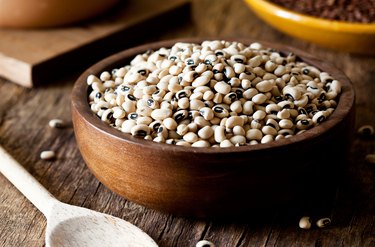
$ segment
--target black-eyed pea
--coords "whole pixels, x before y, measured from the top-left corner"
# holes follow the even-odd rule
[[[178,132],[174,130],[170,130],[169,132],[168,130],[168,139],[173,139],[175,140],[180,139],[183,137],[177,133]]]
[[[150,135],[146,135],[144,138],[145,140],[149,140],[152,141],[153,139],[154,138]]]
[[[323,219],[319,219],[316,223],[316,226],[320,228],[323,228],[329,226],[331,223],[331,219],[329,218],[321,218]]]
[[[198,135],[200,138],[205,140],[210,138],[210,137],[214,135],[214,131],[211,126],[205,126],[203,127],[198,131]]]
[[[187,125],[190,133],[191,132],[197,133],[198,129],[198,125],[194,122],[192,122]]]
[[[303,107],[307,105],[309,101],[309,100],[308,96],[304,94],[304,95],[301,96],[300,99],[296,100],[293,101],[294,105],[298,107]]]
[[[113,110],[111,109],[107,109],[103,111],[101,118],[101,120],[109,123],[113,123],[114,121],[113,114]]]
[[[227,109],[220,105],[217,105],[212,108],[212,110],[213,112],[216,117],[221,118],[221,119],[226,117],[229,116],[229,111]]]
[[[248,65],[254,68],[258,66],[262,63],[262,57],[260,55],[256,55],[258,56],[253,57],[248,60],[247,65]]]
[[[277,130],[273,127],[268,125],[264,125],[266,126],[263,126],[261,130],[264,135],[268,135],[275,136],[277,135]]]
[[[165,138],[161,135],[156,136],[153,140],[154,142],[161,143],[165,143]]]
[[[204,99],[202,100],[213,100],[213,99],[215,95],[215,93],[210,90],[209,91],[205,91],[202,98]]]
[[[264,74],[262,78],[264,80],[272,80],[273,82],[273,84],[275,87],[276,83],[275,81],[278,77],[271,73],[268,73],[268,72]]]
[[[216,93],[213,99],[213,102],[217,104],[218,104],[222,103],[223,97],[223,95],[219,93]]]
[[[190,147],[191,145],[191,143],[181,140],[180,140],[176,142],[176,145],[179,146]]]
[[[236,75],[232,67],[230,66],[225,66],[223,72],[223,73],[226,77],[227,78],[229,79],[236,76]]]
[[[199,139],[198,135],[194,132],[189,132],[184,135],[183,136],[183,140],[190,143],[193,143],[199,140]]]
[[[266,126],[270,126],[273,127],[277,132],[280,128],[279,124],[275,119],[271,118],[268,118],[266,121]]]
[[[256,84],[256,88],[258,91],[263,93],[271,91],[274,85],[271,80],[263,80]]]
[[[144,124],[136,124],[136,125],[132,127],[130,132],[133,136],[142,137],[144,138],[145,136],[150,134],[150,129],[148,125]]]
[[[240,100],[237,100],[230,104],[230,109],[232,112],[236,112],[238,114],[242,112],[243,110],[242,104]]]
[[[188,125],[184,124],[181,124],[177,126],[177,131],[176,129],[177,134],[179,134],[181,136],[185,135],[188,131],[189,133],[189,129]]]
[[[151,116],[151,115],[153,111],[153,109],[149,107],[145,106],[146,107],[139,108],[136,110],[136,114],[137,112],[139,116]]]
[[[204,107],[205,107],[204,102],[200,100],[196,100],[194,99],[190,101],[190,109],[193,110],[199,110]]]
[[[188,117],[188,113],[189,114],[187,110],[180,110],[176,112],[173,115],[174,120],[179,123],[180,122]]]
[[[203,93],[201,92],[194,92],[191,96],[190,94],[189,100],[194,100],[192,99],[198,100],[202,100],[203,98]]]
[[[157,120],[155,121],[154,121],[149,124],[149,129],[150,127],[151,132],[157,132],[158,130],[158,129],[162,123],[161,121]]]
[[[210,126],[210,122],[203,117],[201,116],[197,116],[199,117],[194,118],[194,123],[196,123],[199,129],[200,128],[201,128],[205,126]]]
[[[310,119],[303,119],[298,121],[297,120],[296,127],[297,129],[302,130],[308,129],[314,125],[314,122]]]
[[[241,84],[241,80],[240,79],[236,77],[232,77],[227,83],[233,88],[234,86],[234,88],[238,88]]]
[[[184,80],[188,82],[194,82],[192,81],[200,75],[197,72],[193,71],[189,71],[185,73],[184,72],[183,79]]]
[[[223,101],[224,103],[229,105],[233,102],[237,100],[237,94],[235,92],[231,92],[227,94],[223,97]]]
[[[302,229],[310,229],[312,224],[310,217],[306,216],[305,216],[301,218],[299,222],[299,227]]]
[[[189,110],[188,118],[190,119],[194,119],[199,116],[201,116],[199,111],[197,110],[191,110],[190,112]]]
[[[250,101],[247,101],[243,104],[242,109],[242,113],[247,115],[251,115],[254,111],[253,106],[254,108],[254,102]]]
[[[271,103],[267,105],[265,109],[266,113],[269,114],[277,114],[281,109],[282,108],[278,105],[274,103]]]
[[[163,137],[164,140],[168,138],[168,132],[167,128],[163,125],[160,125],[158,128],[157,132],[157,136],[159,136]]]
[[[215,116],[213,110],[211,108],[207,107],[202,107],[199,111],[199,112],[204,119],[210,121],[208,120],[212,120],[214,117]]]
[[[223,126],[217,126],[214,130],[214,138],[217,143],[221,143],[222,141],[226,139],[225,127]]]
[[[166,107],[166,109],[162,108],[163,109],[156,109],[151,112],[151,117],[156,120],[161,120],[161,121],[171,116],[172,115],[172,111],[171,109],[167,109]]]
[[[328,115],[326,111],[318,111],[317,113],[313,115],[312,120],[314,124],[318,124],[324,121],[328,116]]]
[[[249,129],[246,133],[246,137],[249,141],[254,140],[260,141],[262,139],[263,135],[262,131],[258,129]]]
[[[229,139],[231,143],[235,145],[238,144],[245,144],[246,142],[246,137],[242,135],[235,135],[233,136]]]
[[[242,80],[240,75],[241,83],[241,87],[245,90],[246,90],[250,88],[251,88],[252,84],[251,85],[251,80],[247,78],[243,79]]]
[[[230,140],[227,139],[223,140],[221,143],[220,141],[220,146],[221,148],[234,147],[234,145]]]
[[[294,131],[291,129],[281,129],[278,131],[278,135],[283,135],[284,137],[286,136],[290,136],[294,134]]]
[[[165,140],[166,145],[167,144],[171,144],[170,145],[176,144],[176,143],[175,139],[169,139]]]
[[[246,134],[246,133],[243,127],[239,126],[234,126],[232,130],[232,132],[234,135],[238,135],[245,136]]]
[[[183,98],[182,98],[177,101],[177,104],[179,108],[184,109],[188,109],[190,107],[191,101],[190,102],[189,98],[185,98],[187,97]]]
[[[259,120],[253,119],[250,123],[251,128],[256,129],[261,129],[263,125],[262,124]]]
[[[172,104],[170,102],[166,101],[162,101],[160,104],[160,109],[168,109],[172,110],[173,108]]]
[[[244,64],[242,63],[235,63],[233,67],[234,68],[234,72],[237,74],[240,74],[245,71],[245,67],[246,68]]]
[[[275,75],[279,77],[285,75],[283,74],[287,73],[287,68],[286,70],[285,66],[281,65],[278,65],[277,67],[273,72]]]
[[[209,80],[210,82],[210,77],[206,76],[200,76],[198,77],[192,82],[192,86],[195,87],[203,86],[207,84],[208,84]]]
[[[216,91],[217,92],[223,95],[225,95],[229,93],[230,93],[231,89],[231,86],[223,81],[220,81],[215,84],[214,88]]]
[[[177,126],[177,123],[173,118],[169,117],[163,120],[163,125],[169,130],[176,130]]]
[[[167,92],[161,89],[159,89],[157,90],[153,93],[151,97],[155,100],[159,102],[162,101],[166,93]]]
[[[281,119],[278,124],[280,128],[285,129],[289,129],[293,128],[294,124],[293,123],[290,119]]]
[[[282,140],[280,139],[285,139],[285,136],[280,134],[279,134],[275,137],[275,141]]]
[[[258,120],[259,121],[263,120],[266,116],[266,112],[262,110],[258,110],[254,112],[252,116],[254,120]]]
[[[267,100],[268,99],[266,95],[262,93],[260,93],[256,94],[255,96],[253,96],[251,100],[256,104],[259,104],[260,105],[266,102]]]
[[[182,72],[182,67],[176,65],[172,65],[169,69],[169,74],[177,76],[178,75]]]
[[[211,147],[210,141],[209,143],[207,140],[199,140],[197,141],[193,143],[192,143],[191,147]]]
[[[244,124],[244,119],[242,117],[238,116],[232,116],[228,118],[225,123],[225,127],[231,129],[235,126],[243,126]]]
[[[274,136],[269,134],[265,135],[264,135],[261,140],[260,143],[264,144],[267,143],[274,141]]]
[[[123,107],[116,107],[112,108],[113,110],[113,117],[117,119],[124,118],[126,116],[126,112],[121,108]]]
[[[277,118],[280,119],[287,119],[291,116],[290,115],[289,109],[283,109],[277,113]]]

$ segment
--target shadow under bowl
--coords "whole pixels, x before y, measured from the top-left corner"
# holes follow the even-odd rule
[[[289,138],[264,144],[226,148],[199,148],[162,144],[134,137],[118,130],[101,121],[90,108],[88,101],[88,86],[85,79],[91,74],[99,76],[102,71],[108,71],[128,64],[133,57],[150,49],[156,50],[161,47],[169,47],[180,41],[199,43],[206,39],[198,38],[192,38],[157,42],[134,47],[113,55],[88,68],[77,80],[72,91],[71,105],[74,130],[79,149],[86,164],[99,181],[116,193],[132,201],[148,207],[181,216],[202,217],[231,217],[281,207],[303,204],[305,199],[310,200],[312,195],[327,190],[327,186],[335,186],[339,177],[345,167],[346,157],[353,131],[355,93],[352,84],[343,73],[326,62],[289,47],[271,43],[261,42],[263,46],[275,48],[283,52],[294,52],[302,60],[330,74],[342,83],[342,90],[337,107],[333,113],[326,121],[307,131]],[[250,44],[255,40],[239,39],[235,41]]]
[[[375,42],[375,23],[359,23],[339,21],[335,21],[302,14],[285,8],[266,0],[244,0],[248,7],[261,19],[276,29],[290,36],[311,42],[321,46],[335,50],[361,54],[375,54],[374,46]]]

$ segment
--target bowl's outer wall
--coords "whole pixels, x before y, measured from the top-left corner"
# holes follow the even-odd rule
[[[342,81],[343,89],[338,107],[333,115],[320,126],[327,126],[328,131],[321,127],[315,127],[308,132],[314,133],[315,137],[302,140],[295,137],[281,141],[286,145],[263,144],[258,147],[239,147],[216,151],[212,148],[208,151],[200,151],[200,148],[187,148],[155,143],[138,139],[120,132],[104,123],[92,113],[87,101],[87,87],[84,79],[91,73],[97,74],[105,69],[116,68],[120,63],[124,64],[127,59],[119,59],[121,54],[109,60],[104,61],[85,72],[78,80],[73,90],[72,99],[72,116],[77,143],[84,160],[94,175],[105,185],[113,191],[130,200],[148,207],[184,216],[209,217],[240,215],[250,210],[286,206],[296,203],[304,204],[304,199],[309,200],[313,196],[327,190],[328,186],[335,186],[340,175],[344,169],[353,131],[354,119],[354,92],[350,81],[339,71],[320,61],[319,67],[326,71],[332,71],[332,75]],[[311,64],[316,64],[318,60],[305,58]]]

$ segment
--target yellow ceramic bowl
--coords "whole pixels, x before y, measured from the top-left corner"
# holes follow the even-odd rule
[[[273,27],[289,35],[314,43],[318,45],[337,50],[355,53],[367,54],[370,53],[375,54],[375,23],[369,24],[354,23],[339,21],[333,21],[306,15],[295,12],[282,7],[265,0],[244,0],[251,10],[260,18]]]

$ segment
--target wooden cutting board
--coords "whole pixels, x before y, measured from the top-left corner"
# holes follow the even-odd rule
[[[26,87],[31,87],[51,83],[58,77],[77,69],[83,69],[102,58],[125,48],[138,44],[139,40],[148,38],[158,32],[166,31],[171,25],[175,25],[190,18],[190,0],[164,0],[160,1],[138,0],[126,0],[104,15],[90,21],[82,22],[73,26],[36,30],[0,29],[0,76]]]

